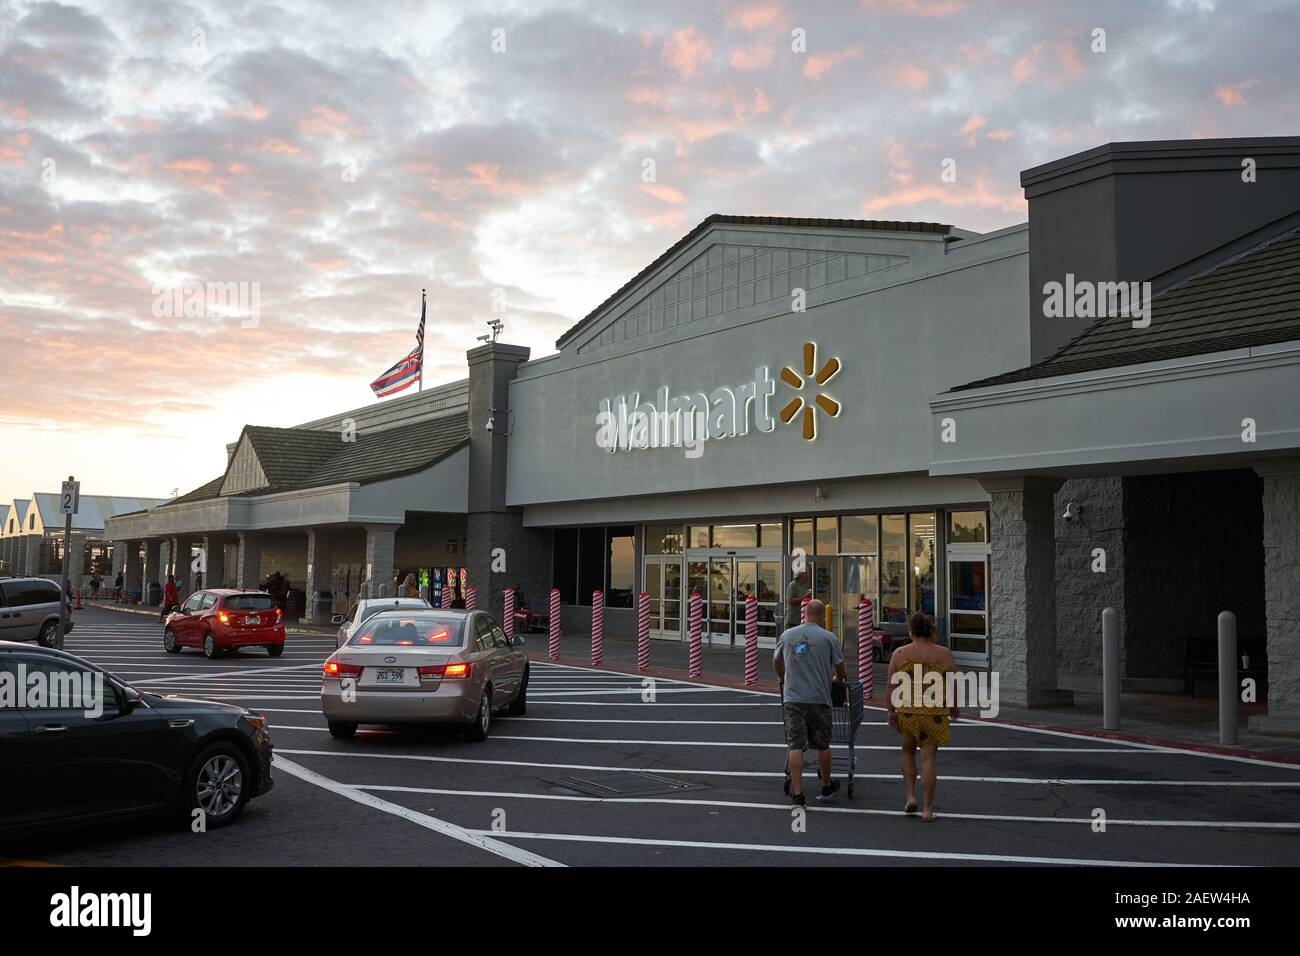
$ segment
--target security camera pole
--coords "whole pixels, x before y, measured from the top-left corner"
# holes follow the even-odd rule
[[[66,603],[66,595],[70,572],[71,539],[72,531],[72,519],[79,509],[79,483],[72,475],[62,483],[60,497],[60,511],[65,515],[62,564],[60,586],[60,599],[61,611],[59,617],[56,646],[60,649],[64,648],[65,622],[62,606]]]

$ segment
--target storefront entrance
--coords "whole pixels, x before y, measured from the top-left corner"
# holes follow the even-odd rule
[[[989,573],[989,546],[981,544],[949,544],[947,554],[948,578],[947,597],[947,611],[950,645],[955,661],[962,666],[986,667],[989,663],[989,621],[988,598],[990,588]]]
[[[752,593],[757,599],[759,646],[774,646],[777,639],[781,600],[781,557],[779,552],[760,549],[748,552],[721,552],[711,549],[687,551],[688,592],[698,592],[703,600],[703,639],[712,645],[743,646],[745,637],[745,600]]]
[[[650,636],[654,638],[678,640],[682,639],[682,561],[680,555],[655,556],[646,555],[644,562],[643,588],[649,594],[650,614]]]

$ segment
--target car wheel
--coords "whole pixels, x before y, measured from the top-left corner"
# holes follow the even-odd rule
[[[526,712],[526,698],[529,676],[529,668],[526,666],[521,679],[521,683],[517,693],[514,699],[509,706],[508,713],[514,716],[523,716]]]
[[[469,739],[475,741],[485,741],[489,736],[491,721],[491,687],[485,687],[476,717],[468,732]]]
[[[188,810],[202,809],[207,829],[221,827],[233,821],[242,811],[251,795],[253,785],[246,756],[235,743],[219,742],[204,749],[192,765],[186,779],[185,793]]]
[[[163,645],[166,652],[174,654],[180,653],[182,649],[177,643],[173,631],[169,628],[164,630],[163,641]]]
[[[204,637],[203,649],[205,656],[210,659],[216,658],[219,652],[215,644],[215,640],[210,632]]]
[[[282,645],[273,645],[267,646],[267,651],[270,657],[280,657],[284,651],[284,646]]]
[[[353,737],[356,733],[358,729],[358,724],[353,722],[328,721],[328,727],[329,731],[332,736],[339,739],[347,739]]]
[[[49,621],[42,626],[38,636],[38,644],[43,647],[50,648],[56,647],[58,638],[57,623],[53,621]]]

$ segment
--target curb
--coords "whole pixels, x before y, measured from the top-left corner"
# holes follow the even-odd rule
[[[1285,766],[1300,766],[1300,755],[1280,754],[1213,745],[1184,742],[1111,731],[1096,731],[1075,727],[1036,723],[1023,720],[976,718],[966,720],[982,720],[994,725],[1049,731],[1092,739],[1104,739],[1214,756],[1239,757]],[[606,671],[644,677],[671,679],[698,685],[775,694],[778,690],[775,680],[762,680],[752,686],[745,686],[743,679],[714,673],[703,673],[699,679],[692,679],[686,669],[654,667],[642,672],[633,665],[607,661],[599,667],[593,667],[589,659],[561,656],[552,661],[545,652],[535,651],[526,655],[532,660],[596,671]],[[866,703],[866,708],[883,712],[885,708],[878,703]]]

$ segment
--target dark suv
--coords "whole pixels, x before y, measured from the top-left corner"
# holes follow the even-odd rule
[[[0,641],[35,641],[46,647],[53,647],[57,640],[58,618],[62,607],[65,619],[65,634],[72,630],[71,609],[61,596],[58,584],[46,578],[30,577],[0,579]]]
[[[189,812],[188,823],[201,817],[205,828],[219,827],[235,820],[250,799],[271,789],[271,745],[266,718],[241,706],[139,692],[92,664],[62,651],[0,640],[0,756],[4,784],[0,785],[0,836],[15,831],[165,810]]]

